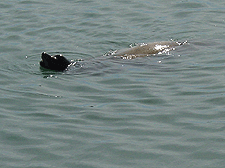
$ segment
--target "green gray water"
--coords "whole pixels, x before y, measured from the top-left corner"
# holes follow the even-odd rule
[[[0,167],[33,168],[73,167],[88,168],[143,168],[147,167],[156,168],[192,167],[199,168],[222,168],[225,164],[225,32],[225,0],[176,0],[172,1],[164,0],[157,1],[137,0],[128,1],[116,0],[107,1],[93,0],[74,1],[70,0],[1,0],[0,5],[0,137]],[[129,60],[111,59],[101,56],[111,49],[119,49],[128,47],[132,43],[163,41],[171,39],[182,41],[188,40],[189,43],[166,55]],[[48,71],[44,71],[39,68],[40,54],[44,51],[52,54],[61,53],[70,59],[85,59],[83,68],[63,73]]]

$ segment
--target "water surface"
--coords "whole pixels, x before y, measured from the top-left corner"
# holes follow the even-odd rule
[[[224,142],[225,118],[224,111],[225,97],[224,72],[225,34],[224,30],[225,24],[225,4],[223,0],[211,1],[197,1],[193,0],[181,1],[149,1],[143,0],[124,1],[114,0],[105,2],[96,0],[71,1],[52,0],[48,1],[4,0],[0,2],[1,13],[0,18],[0,56],[1,60],[0,65],[0,163],[1,167],[80,167],[84,168],[105,167],[121,168],[128,167],[195,167],[222,168],[225,164],[225,151]],[[125,48],[134,43],[165,41],[171,39],[181,41],[189,40],[187,44],[168,54],[130,60],[114,59],[102,56],[110,50]],[[61,53],[69,59],[83,59],[84,66],[75,70],[64,72],[45,71],[39,68],[40,55],[44,51],[53,54]]]

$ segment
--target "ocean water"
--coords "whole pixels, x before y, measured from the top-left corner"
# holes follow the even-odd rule
[[[1,0],[0,5],[0,116],[0,168],[56,168],[60,167],[93,168],[173,168],[177,167],[188,168],[222,168],[225,164],[225,37],[225,0],[176,0],[172,1],[164,0],[157,1],[149,0],[112,0],[108,1],[92,0],[48,0]],[[102,55],[111,50],[126,48],[131,44],[145,42],[166,41],[171,39],[176,41],[188,41],[188,43],[167,54],[127,60],[111,58]],[[40,69],[39,64],[42,51],[52,54],[60,53],[69,59],[81,60],[82,67],[66,72],[57,72]]]

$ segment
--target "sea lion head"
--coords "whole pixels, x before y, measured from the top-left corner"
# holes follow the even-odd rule
[[[40,62],[40,66],[44,68],[54,70],[61,71],[65,70],[68,66],[69,65],[72,63],[68,60],[62,55],[61,54],[59,55],[52,56],[44,52],[43,51],[41,58],[43,59]]]

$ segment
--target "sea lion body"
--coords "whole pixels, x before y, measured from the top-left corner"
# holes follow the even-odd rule
[[[170,41],[163,41],[163,42],[145,43],[140,44],[134,47],[133,47],[126,49],[119,50],[115,52],[115,55],[118,56],[123,56],[128,57],[126,56],[142,57],[157,54],[161,52],[166,52],[171,50],[176,46],[182,45],[182,43]]]
[[[144,43],[137,45],[137,46],[126,49],[117,50],[111,54],[109,55],[112,55],[116,57],[119,56],[124,59],[132,59],[138,57],[142,57],[157,54],[161,53],[165,53],[169,51],[174,49],[174,47],[179,46],[184,44],[186,42],[182,43],[170,41],[164,41],[164,42]],[[63,71],[67,69],[69,65],[74,65],[76,64],[68,60],[63,56],[62,55],[58,55],[52,56],[44,52],[42,54],[42,59],[40,62],[40,66],[44,68],[59,71]]]

